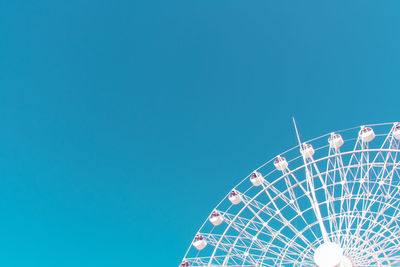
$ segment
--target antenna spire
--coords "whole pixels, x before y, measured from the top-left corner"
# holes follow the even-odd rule
[[[294,125],[297,137],[299,144],[300,148],[301,146],[301,142],[298,130],[294,116],[292,118]]]

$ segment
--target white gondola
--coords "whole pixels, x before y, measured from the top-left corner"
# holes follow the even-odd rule
[[[254,186],[261,186],[259,185],[263,184],[264,180],[265,180],[261,173],[260,173],[256,171],[254,171],[250,178],[250,180]]]
[[[393,136],[398,140],[400,140],[400,124],[398,123],[396,123],[393,130]]]
[[[211,215],[210,216],[209,221],[215,226],[217,226],[221,224],[224,220],[223,216],[217,211],[213,211]]]
[[[368,127],[366,127],[362,126],[360,131],[359,132],[359,136],[363,142],[367,143],[371,141],[375,138],[375,134],[372,128]]]
[[[242,197],[240,193],[240,192],[236,191],[238,190],[233,189],[230,194],[229,196],[229,200],[235,205],[240,203],[242,201]]]
[[[300,151],[302,155],[306,158],[310,158],[314,155],[315,151],[312,146],[311,144],[303,143],[301,146],[301,147]]]
[[[202,235],[199,234],[198,233],[194,239],[193,243],[194,247],[198,250],[201,250],[205,248],[207,244],[206,240],[205,239]]]
[[[274,165],[276,169],[281,171],[285,170],[288,166],[288,162],[287,161],[284,157],[279,156],[275,159],[274,164]]]
[[[189,262],[187,260],[183,260],[181,264],[180,263],[179,267],[190,267],[191,266]]]
[[[333,132],[328,140],[329,143],[331,148],[338,149],[344,144],[344,142],[342,136],[339,134],[335,134]]]

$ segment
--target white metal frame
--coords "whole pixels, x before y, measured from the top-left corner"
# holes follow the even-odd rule
[[[360,127],[334,132],[341,134],[345,143],[340,149],[330,148],[328,143],[329,133],[306,142],[315,148],[315,155],[307,158],[302,156],[299,151],[300,145],[280,154],[288,160],[290,166],[282,171],[277,171],[273,164],[274,158],[255,170],[262,173],[265,179],[260,186],[253,186],[250,180],[251,174],[234,188],[242,194],[242,202],[237,205],[232,205],[227,196],[212,211],[216,210],[223,216],[224,222],[217,226],[212,225],[207,218],[198,232],[206,239],[208,245],[200,252],[191,244],[184,258],[189,266],[315,266],[313,259],[315,249],[323,243],[330,242],[339,244],[345,256],[352,262],[353,266],[383,266],[400,264],[400,162],[399,149],[400,141],[395,138],[392,133],[395,123],[364,125],[373,128],[377,137],[370,142],[364,143],[358,135]]]

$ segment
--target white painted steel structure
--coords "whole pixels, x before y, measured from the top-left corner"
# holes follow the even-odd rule
[[[298,145],[266,163],[254,171],[234,188],[227,195],[211,213],[200,229],[188,250],[180,266],[295,266],[347,267],[356,266],[400,266],[400,149],[400,123],[384,123],[358,127],[327,134]]]

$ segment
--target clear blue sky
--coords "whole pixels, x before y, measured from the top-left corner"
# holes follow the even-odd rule
[[[333,130],[369,123],[400,120],[400,1],[187,1],[76,1],[4,1],[0,2],[0,265],[10,267],[78,267],[177,266],[194,235],[209,213],[229,190],[251,171],[277,154],[295,145],[296,141],[290,116],[296,116],[303,138],[311,138]]]

